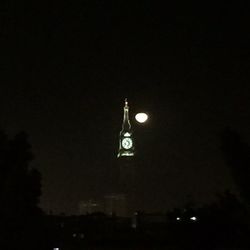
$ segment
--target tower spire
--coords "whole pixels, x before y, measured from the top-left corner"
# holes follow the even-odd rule
[[[131,129],[131,126],[129,118],[129,108],[127,98],[125,98],[124,112],[123,119],[122,130],[125,131],[125,129],[128,133]]]
[[[128,107],[128,102],[126,97],[125,100],[125,107]]]

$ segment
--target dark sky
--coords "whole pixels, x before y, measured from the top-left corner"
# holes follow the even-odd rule
[[[219,148],[219,132],[226,126],[231,126],[237,130],[246,141],[250,142],[249,59],[250,53],[249,8],[246,4],[216,3],[178,5],[173,3],[166,6],[157,4],[153,1],[139,1],[133,4],[126,1],[103,1],[91,0],[65,4],[51,1],[49,5],[35,1],[31,6],[23,3],[2,5],[0,17],[1,26],[0,87],[0,126],[12,136],[20,130],[28,131],[36,158],[33,163],[43,174],[43,194],[40,205],[47,210],[51,209],[56,212],[76,213],[78,201],[93,198],[99,200],[108,189],[111,165],[113,166],[118,147],[118,136],[121,126],[124,97],[128,98],[131,111],[131,118],[135,132],[138,153],[145,162],[145,169],[142,180],[147,194],[146,209],[161,210],[184,204],[190,196],[198,205],[213,200],[216,194],[228,188],[234,191],[233,179],[224,161]],[[147,111],[151,117],[148,123],[141,127],[135,123],[133,118],[137,111]]]

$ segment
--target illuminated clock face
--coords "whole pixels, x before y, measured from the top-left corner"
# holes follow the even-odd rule
[[[132,147],[133,143],[131,138],[124,138],[122,141],[122,147],[126,149],[130,149]]]

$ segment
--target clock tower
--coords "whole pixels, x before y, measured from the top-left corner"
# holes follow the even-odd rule
[[[117,162],[119,171],[118,186],[118,192],[125,198],[127,215],[130,216],[135,210],[135,203],[136,205],[135,196],[136,191],[135,184],[135,173],[136,175],[135,166],[135,146],[131,124],[129,118],[129,108],[127,99],[126,98],[123,110],[123,117],[122,128],[119,134],[119,147],[117,157]]]
[[[107,214],[115,214],[122,217],[130,217],[136,209],[136,199],[135,190],[136,192],[135,183],[135,146],[131,124],[129,118],[129,108],[127,99],[126,98],[123,110],[123,117],[122,128],[119,134],[119,146],[117,156],[115,160],[115,169],[113,173],[113,192],[105,196],[105,209]]]
[[[132,131],[130,122],[129,117],[129,108],[127,99],[125,99],[124,111],[123,116],[122,130],[120,131],[119,138],[119,148],[117,157],[120,158],[126,157],[130,157],[134,156],[134,149],[135,149],[134,145],[134,141],[132,135]]]

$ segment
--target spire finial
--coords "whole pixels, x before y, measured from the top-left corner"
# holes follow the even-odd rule
[[[125,107],[129,106],[128,105],[128,102],[126,97],[125,99]]]

